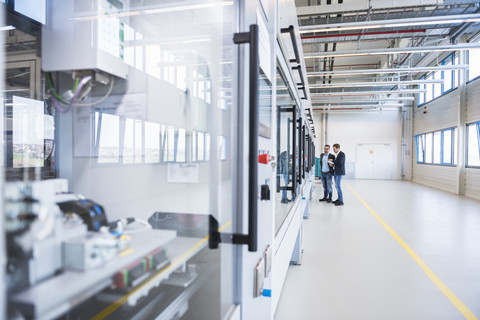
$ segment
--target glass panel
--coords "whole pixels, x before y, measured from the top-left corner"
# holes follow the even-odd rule
[[[186,142],[185,129],[181,128],[179,129],[178,138],[177,152],[176,161],[179,162],[185,162],[186,160]]]
[[[125,127],[123,137],[124,137],[123,154],[123,163],[126,164],[130,164],[134,163],[134,129],[134,120],[132,119],[127,118],[126,120],[125,118]]]
[[[441,139],[441,135],[442,137],[441,131],[436,131],[438,132],[435,132],[433,137],[434,141],[433,142],[433,146],[434,154],[433,163],[438,164],[442,163],[441,162],[442,146]]]
[[[475,123],[474,123],[467,126],[467,140],[468,138],[467,149],[468,152],[467,157],[467,165],[472,166],[480,166],[479,142],[480,137],[478,135],[477,131],[477,127]]]
[[[8,275],[6,301],[10,314],[19,319],[226,319],[233,305],[235,253],[232,244],[221,244],[218,250],[210,250],[207,243],[209,215],[213,215],[224,233],[238,232],[236,164],[239,158],[237,142],[238,118],[237,102],[231,97],[240,97],[238,78],[239,63],[233,60],[240,48],[231,41],[239,26],[238,2],[209,0],[199,2],[175,1],[82,0],[78,1],[59,1],[48,7],[45,27],[12,11],[14,6],[2,6],[7,19],[15,28],[2,33],[5,79],[3,96],[4,150],[6,179],[21,182],[1,184],[8,190],[2,203],[9,203],[7,236],[8,262],[18,263],[18,268]],[[60,288],[56,295],[41,295],[42,286]],[[35,298],[31,301],[18,299],[18,294]],[[23,244],[17,246],[18,235],[25,236]]]
[[[452,75],[453,71],[444,71],[444,92],[446,92],[452,89],[453,84],[453,80]]]
[[[426,134],[425,149],[425,163],[432,163],[433,151],[433,133],[428,133]]]
[[[99,148],[98,159],[98,163],[119,163],[119,117],[115,115],[108,114],[104,113],[99,119],[101,124],[99,125],[101,129],[100,132]]]
[[[160,160],[160,126],[158,123],[146,122],[145,125],[145,163],[158,163]]]
[[[470,80],[471,80],[479,76],[480,76],[480,49],[472,49],[468,51],[469,59],[469,63],[468,61],[469,67],[468,71],[469,79]]]
[[[434,98],[439,97],[442,93],[442,88],[440,83],[436,84],[434,84]],[[441,72],[437,71],[434,74],[433,78],[436,79],[441,79]]]
[[[423,163],[424,161],[423,156],[424,150],[423,139],[424,135],[417,135],[416,138],[417,157],[417,162],[419,163]]]
[[[458,130],[459,129],[455,128],[454,133],[454,165],[457,165],[457,161],[458,147]]]
[[[443,155],[442,163],[447,164],[451,164],[452,162],[452,131],[453,130],[449,129],[443,131],[443,151],[442,155]]]
[[[276,94],[277,104],[277,146],[276,187],[275,200],[276,202],[275,229],[277,233],[292,206],[295,199],[295,193],[293,190],[293,158],[294,154],[293,145],[293,135],[294,125],[293,127],[294,116],[293,111],[296,106],[296,102],[292,95],[282,71],[277,67],[277,90]]]

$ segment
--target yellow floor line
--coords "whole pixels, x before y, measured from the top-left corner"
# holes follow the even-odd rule
[[[416,253],[388,226],[370,207],[348,184],[347,186],[352,192],[369,211],[398,242],[408,253],[434,283],[450,301],[463,315],[467,320],[479,320],[473,313],[434,273]]]
[[[110,315],[119,308],[127,302],[130,295],[131,295],[139,289],[142,288],[143,284],[141,284],[120,298],[112,304],[91,319],[92,320],[99,320],[104,319]],[[161,273],[170,268],[176,268],[193,252],[203,245],[208,240],[209,236],[206,236],[198,242],[188,250],[180,256],[175,259],[169,264],[157,272],[154,276],[156,276]],[[233,221],[230,221],[218,229],[219,232],[223,231],[223,230],[231,225]]]

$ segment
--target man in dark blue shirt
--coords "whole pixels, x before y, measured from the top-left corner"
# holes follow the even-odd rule
[[[341,182],[342,178],[345,174],[345,155],[340,149],[340,145],[337,143],[333,145],[333,150],[336,155],[336,158],[330,166],[333,166],[334,170],[334,175],[335,187],[337,191],[338,199],[332,203],[338,206],[344,205],[343,198],[343,194],[341,188]]]

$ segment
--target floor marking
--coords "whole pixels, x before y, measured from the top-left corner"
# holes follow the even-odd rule
[[[389,227],[351,187],[348,184],[347,186],[350,190],[370,212],[383,226],[398,242],[409,254],[422,269],[432,281],[442,292],[450,301],[463,315],[467,320],[479,320],[473,313],[433,272],[417,254]]]
[[[136,287],[113,303],[105,309],[92,318],[91,320],[99,320],[104,319],[110,315],[127,302],[129,297],[135,292],[141,288],[146,283],[144,283]],[[180,256],[175,259],[169,264],[157,272],[149,278],[153,278],[166,270],[170,268],[176,268],[181,265],[186,258],[197,249],[203,245],[210,237],[207,235],[188,250]],[[219,232],[230,226],[233,223],[230,221],[218,229]]]

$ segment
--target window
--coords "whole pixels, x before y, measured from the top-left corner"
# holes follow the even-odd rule
[[[421,105],[425,103],[426,102],[425,97],[425,93],[419,93],[418,96],[418,105]],[[419,87],[420,90],[424,90],[426,89],[426,85],[424,84],[420,84]],[[423,76],[419,79],[422,80],[426,78]]]
[[[223,136],[219,136],[218,139],[218,158],[221,160],[227,160],[227,141],[227,137]]]
[[[425,150],[424,148],[425,144],[424,143],[424,139],[425,135],[424,134],[420,134],[415,136],[416,145],[417,163],[424,163],[424,154]]]
[[[452,137],[452,129],[442,130],[442,160],[442,164],[452,164],[452,142],[453,144]]]
[[[145,122],[145,163],[160,163],[160,124],[156,123],[149,122]]]
[[[432,133],[428,133],[426,134],[425,143],[425,163],[432,163],[433,149],[433,135]]]
[[[472,80],[480,76],[480,49],[470,49],[468,53],[468,65],[469,63],[468,78],[470,80]]]
[[[415,136],[417,163],[445,165],[452,165],[452,158],[454,162],[453,165],[457,164],[455,154],[457,149],[456,140],[457,128],[447,128],[449,129],[439,130],[434,132],[419,134]]]
[[[480,167],[480,121],[467,125],[467,166],[472,167]]]
[[[101,125],[97,127],[101,128],[99,135],[98,158],[98,163],[118,163],[120,154],[119,149],[120,124],[120,120],[118,116],[104,113],[101,113],[98,118]]]
[[[420,93],[418,96],[418,106],[428,102],[450,91],[458,86],[458,76],[456,76],[457,70],[445,70],[443,71],[435,71],[424,75],[419,78],[421,80],[443,80],[443,83],[427,84],[423,84],[419,85],[419,89],[425,89],[427,93]],[[451,65],[458,64],[458,55],[452,53],[440,62],[438,65]]]
[[[433,98],[436,98],[442,95],[442,85],[439,83],[435,83],[437,84],[433,84]],[[432,78],[437,80],[441,80],[442,76],[440,71],[437,71],[433,73],[433,77]]]
[[[442,153],[442,143],[441,145],[442,132],[440,131],[436,131],[438,132],[434,132],[433,137],[433,163],[435,164],[439,164],[441,163]]]

